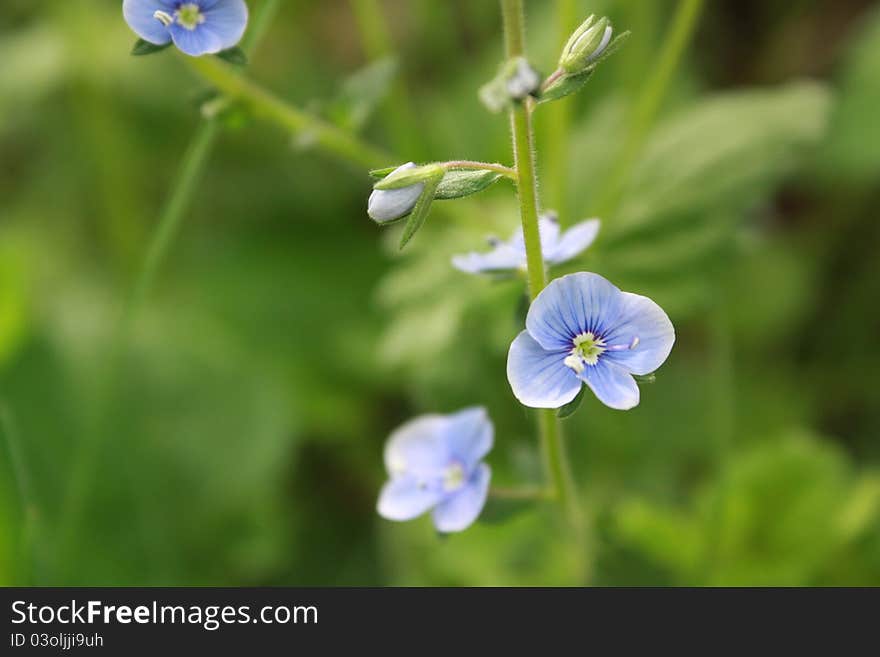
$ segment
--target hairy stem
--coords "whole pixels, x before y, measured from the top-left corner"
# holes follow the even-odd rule
[[[538,202],[533,129],[530,109],[527,104],[518,104],[510,111],[520,210],[527,257],[528,280],[531,299],[535,298],[545,286],[547,281],[538,226]],[[570,518],[578,525],[577,519],[580,515],[566,453],[559,430],[558,421],[553,409],[538,410],[539,430],[548,478],[552,483],[554,495]],[[524,17],[522,0],[501,0],[507,57],[511,58],[524,55]]]

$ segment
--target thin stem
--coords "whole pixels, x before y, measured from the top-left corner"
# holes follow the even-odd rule
[[[489,492],[490,497],[497,499],[512,500],[544,500],[553,499],[554,495],[553,491],[542,487],[520,487],[514,488],[496,487],[492,487]]]
[[[496,163],[490,163],[468,160],[455,160],[439,163],[445,168],[451,170],[487,170],[496,172],[514,181],[518,181],[518,175],[515,169]]]
[[[538,226],[538,202],[533,129],[530,108],[522,103],[510,110],[514,152],[518,177],[517,184],[527,261],[527,271],[530,294],[533,300],[546,285],[546,275]],[[551,408],[538,411],[538,424],[548,477],[552,483],[555,496],[576,528],[580,526],[577,499],[555,413]],[[506,49],[508,58],[524,55],[524,17],[522,0],[501,0],[504,24]],[[578,531],[579,540],[582,534]]]
[[[26,466],[20,439],[12,414],[5,404],[0,403],[0,433],[3,437],[10,458],[11,468],[21,506],[22,522],[22,532],[21,541],[26,565],[21,569],[27,580],[33,580],[34,540],[34,529],[36,521],[37,508],[32,489],[29,472]]]
[[[276,123],[296,137],[307,135],[316,146],[343,160],[364,168],[375,168],[392,160],[391,156],[351,134],[284,101],[237,72],[229,65],[213,57],[187,57],[186,61],[194,71],[230,98],[236,99],[249,106],[256,115]]]
[[[625,142],[620,151],[608,177],[608,183],[602,187],[604,191],[597,205],[597,215],[603,218],[613,214],[621,200],[630,172],[664,98],[675,71],[696,27],[703,5],[703,0],[680,0],[676,12],[651,76],[636,102],[631,114],[630,128]]]

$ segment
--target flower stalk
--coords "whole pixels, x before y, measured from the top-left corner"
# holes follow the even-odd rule
[[[530,297],[534,299],[546,286],[547,276],[542,253],[539,225],[538,201],[533,124],[529,102],[516,103],[510,111],[510,117],[521,219],[527,259],[527,274]],[[552,484],[555,497],[576,527],[579,523],[579,513],[576,496],[564,445],[561,438],[555,411],[548,409],[538,410],[539,433],[548,477]],[[525,55],[523,0],[501,0],[505,40],[506,56],[510,59]]]

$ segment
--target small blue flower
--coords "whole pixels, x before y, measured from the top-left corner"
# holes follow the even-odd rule
[[[516,337],[508,351],[507,375],[514,394],[523,405],[538,408],[558,408],[572,401],[585,382],[603,404],[623,411],[639,404],[639,388],[632,375],[644,375],[655,371],[668,357],[675,339],[674,328],[666,313],[654,302],[646,297],[622,291],[601,276],[593,273],[576,273],[554,280],[535,299],[528,312],[525,330]]]
[[[242,38],[248,19],[248,10],[244,0],[123,0],[123,15],[130,28],[144,40],[157,45],[164,45],[172,41],[183,52],[192,56],[217,53],[235,46]]]
[[[494,429],[485,409],[481,407],[473,407],[448,415],[424,415],[407,422],[392,433],[386,445],[384,458],[389,480],[382,489],[377,506],[378,514],[390,520],[401,521],[410,520],[433,508],[433,521],[438,531],[448,533],[464,530],[476,520],[487,499],[490,476],[490,467],[481,461],[492,447]]]
[[[544,260],[549,264],[554,265],[569,261],[581,253],[592,244],[598,233],[600,226],[600,219],[591,219],[583,221],[562,232],[555,214],[547,213],[539,219],[539,229],[541,237],[541,247]],[[523,232],[520,227],[506,242],[495,239],[489,241],[493,249],[485,253],[472,252],[467,254],[453,256],[452,263],[455,268],[466,273],[476,274],[485,273],[495,273],[526,268],[526,253]]]

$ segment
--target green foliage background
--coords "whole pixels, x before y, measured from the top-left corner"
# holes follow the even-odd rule
[[[517,211],[507,182],[464,201],[438,203],[422,233],[399,255],[395,229],[380,231],[365,217],[368,176],[239,111],[230,114],[169,259],[136,322],[117,383],[104,386],[114,327],[183,152],[200,119],[194,101],[205,88],[170,51],[141,59],[127,56],[133,40],[115,0],[39,3],[5,0],[0,29],[0,361],[0,584],[548,585],[590,583],[608,585],[880,585],[880,267],[880,128],[880,8],[861,0],[780,2],[708,0],[692,43],[640,148],[618,181],[609,180],[632,125],[630,110],[652,72],[674,2],[575,1],[578,17],[603,11],[634,37],[567,106],[572,128],[561,152],[553,148],[554,111],[538,110],[538,153],[545,205],[558,209],[565,224],[602,212],[600,241],[567,270],[590,269],[660,302],[677,326],[677,346],[636,410],[620,414],[589,399],[564,426],[591,526],[587,580],[575,578],[577,556],[553,508],[488,508],[483,521],[464,534],[438,539],[426,518],[400,526],[377,518],[373,505],[383,478],[380,449],[389,431],[412,415],[484,403],[496,423],[495,482],[505,484],[540,481],[531,417],[513,399],[503,374],[507,347],[519,328],[520,283],[477,280],[450,269],[449,257],[517,227]],[[509,162],[508,126],[481,108],[475,90],[494,74],[502,55],[496,2],[380,2],[398,52],[398,66],[376,60],[348,2],[289,0],[284,5],[248,67],[248,75],[297,104],[357,131],[407,161],[467,158]],[[549,72],[561,45],[553,2],[528,1],[531,58]],[[92,446],[99,456],[78,497],[70,488],[82,454]]]

